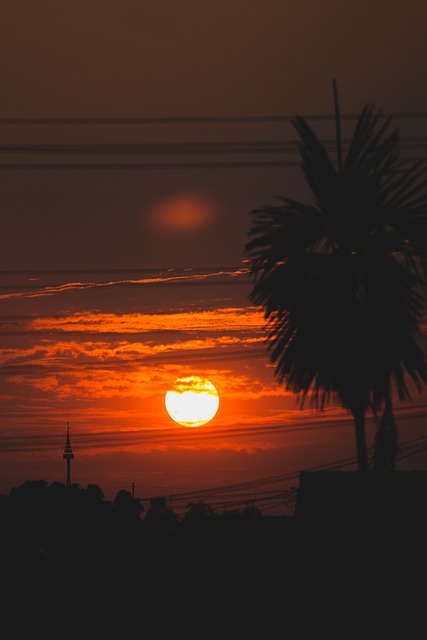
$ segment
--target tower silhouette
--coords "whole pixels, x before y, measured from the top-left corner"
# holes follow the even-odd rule
[[[74,457],[71,445],[69,431],[69,424],[67,421],[67,433],[65,446],[64,450],[63,459],[66,460],[67,465],[66,486],[69,487],[71,486],[71,481],[70,462]]]

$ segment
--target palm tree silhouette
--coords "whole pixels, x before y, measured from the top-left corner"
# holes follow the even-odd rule
[[[427,363],[419,343],[427,270],[427,182],[423,176],[423,164],[399,159],[399,130],[387,133],[391,121],[367,103],[360,114],[344,159],[342,149],[341,128],[335,80],[336,163],[303,117],[294,117],[293,125],[299,137],[298,145],[302,168],[314,201],[308,205],[283,196],[279,206],[265,206],[251,212],[252,222],[244,252],[249,264],[253,286],[249,299],[265,311],[268,349],[277,380],[297,395],[301,408],[308,397],[318,410],[335,397],[351,414],[354,422],[358,470],[365,471],[369,468],[365,424],[367,411],[371,410],[378,423],[373,458],[373,469],[393,469],[398,449],[397,430],[393,412],[393,397],[409,401],[415,389],[420,392],[427,381]]]

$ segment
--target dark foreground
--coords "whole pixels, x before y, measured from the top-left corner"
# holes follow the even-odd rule
[[[426,504],[411,505],[411,509],[370,509],[365,512],[347,509],[298,512],[292,517],[267,517],[253,510],[225,515],[214,514],[195,504],[186,518],[177,518],[162,505],[149,514],[138,511],[138,502],[125,492],[113,504],[105,502],[99,491],[28,485],[1,499],[2,544],[1,549],[3,621],[13,624],[14,633],[7,636],[19,638],[29,631],[57,637],[68,634],[81,637],[112,635],[125,639],[136,634],[150,638],[175,636],[237,638],[308,637],[314,633],[324,635],[336,629],[344,639],[353,635],[416,638],[424,633],[427,568]]]

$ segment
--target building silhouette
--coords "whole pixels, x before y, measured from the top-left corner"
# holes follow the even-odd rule
[[[69,424],[67,421],[67,433],[65,446],[64,450],[63,459],[66,460],[67,465],[66,484],[67,488],[71,486],[71,477],[70,462],[74,457],[71,445],[69,431]]]

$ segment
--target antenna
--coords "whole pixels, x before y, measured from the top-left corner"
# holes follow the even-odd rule
[[[340,116],[338,99],[337,86],[335,78],[333,80],[334,103],[335,107],[335,116],[336,132],[337,152],[337,156],[338,170],[341,171],[342,169],[342,148],[341,137]]]
[[[70,440],[69,429],[69,423],[67,420],[67,430],[66,441],[64,450],[63,459],[66,460],[67,464],[66,487],[71,487],[71,481],[70,462],[74,457],[74,456]]]

